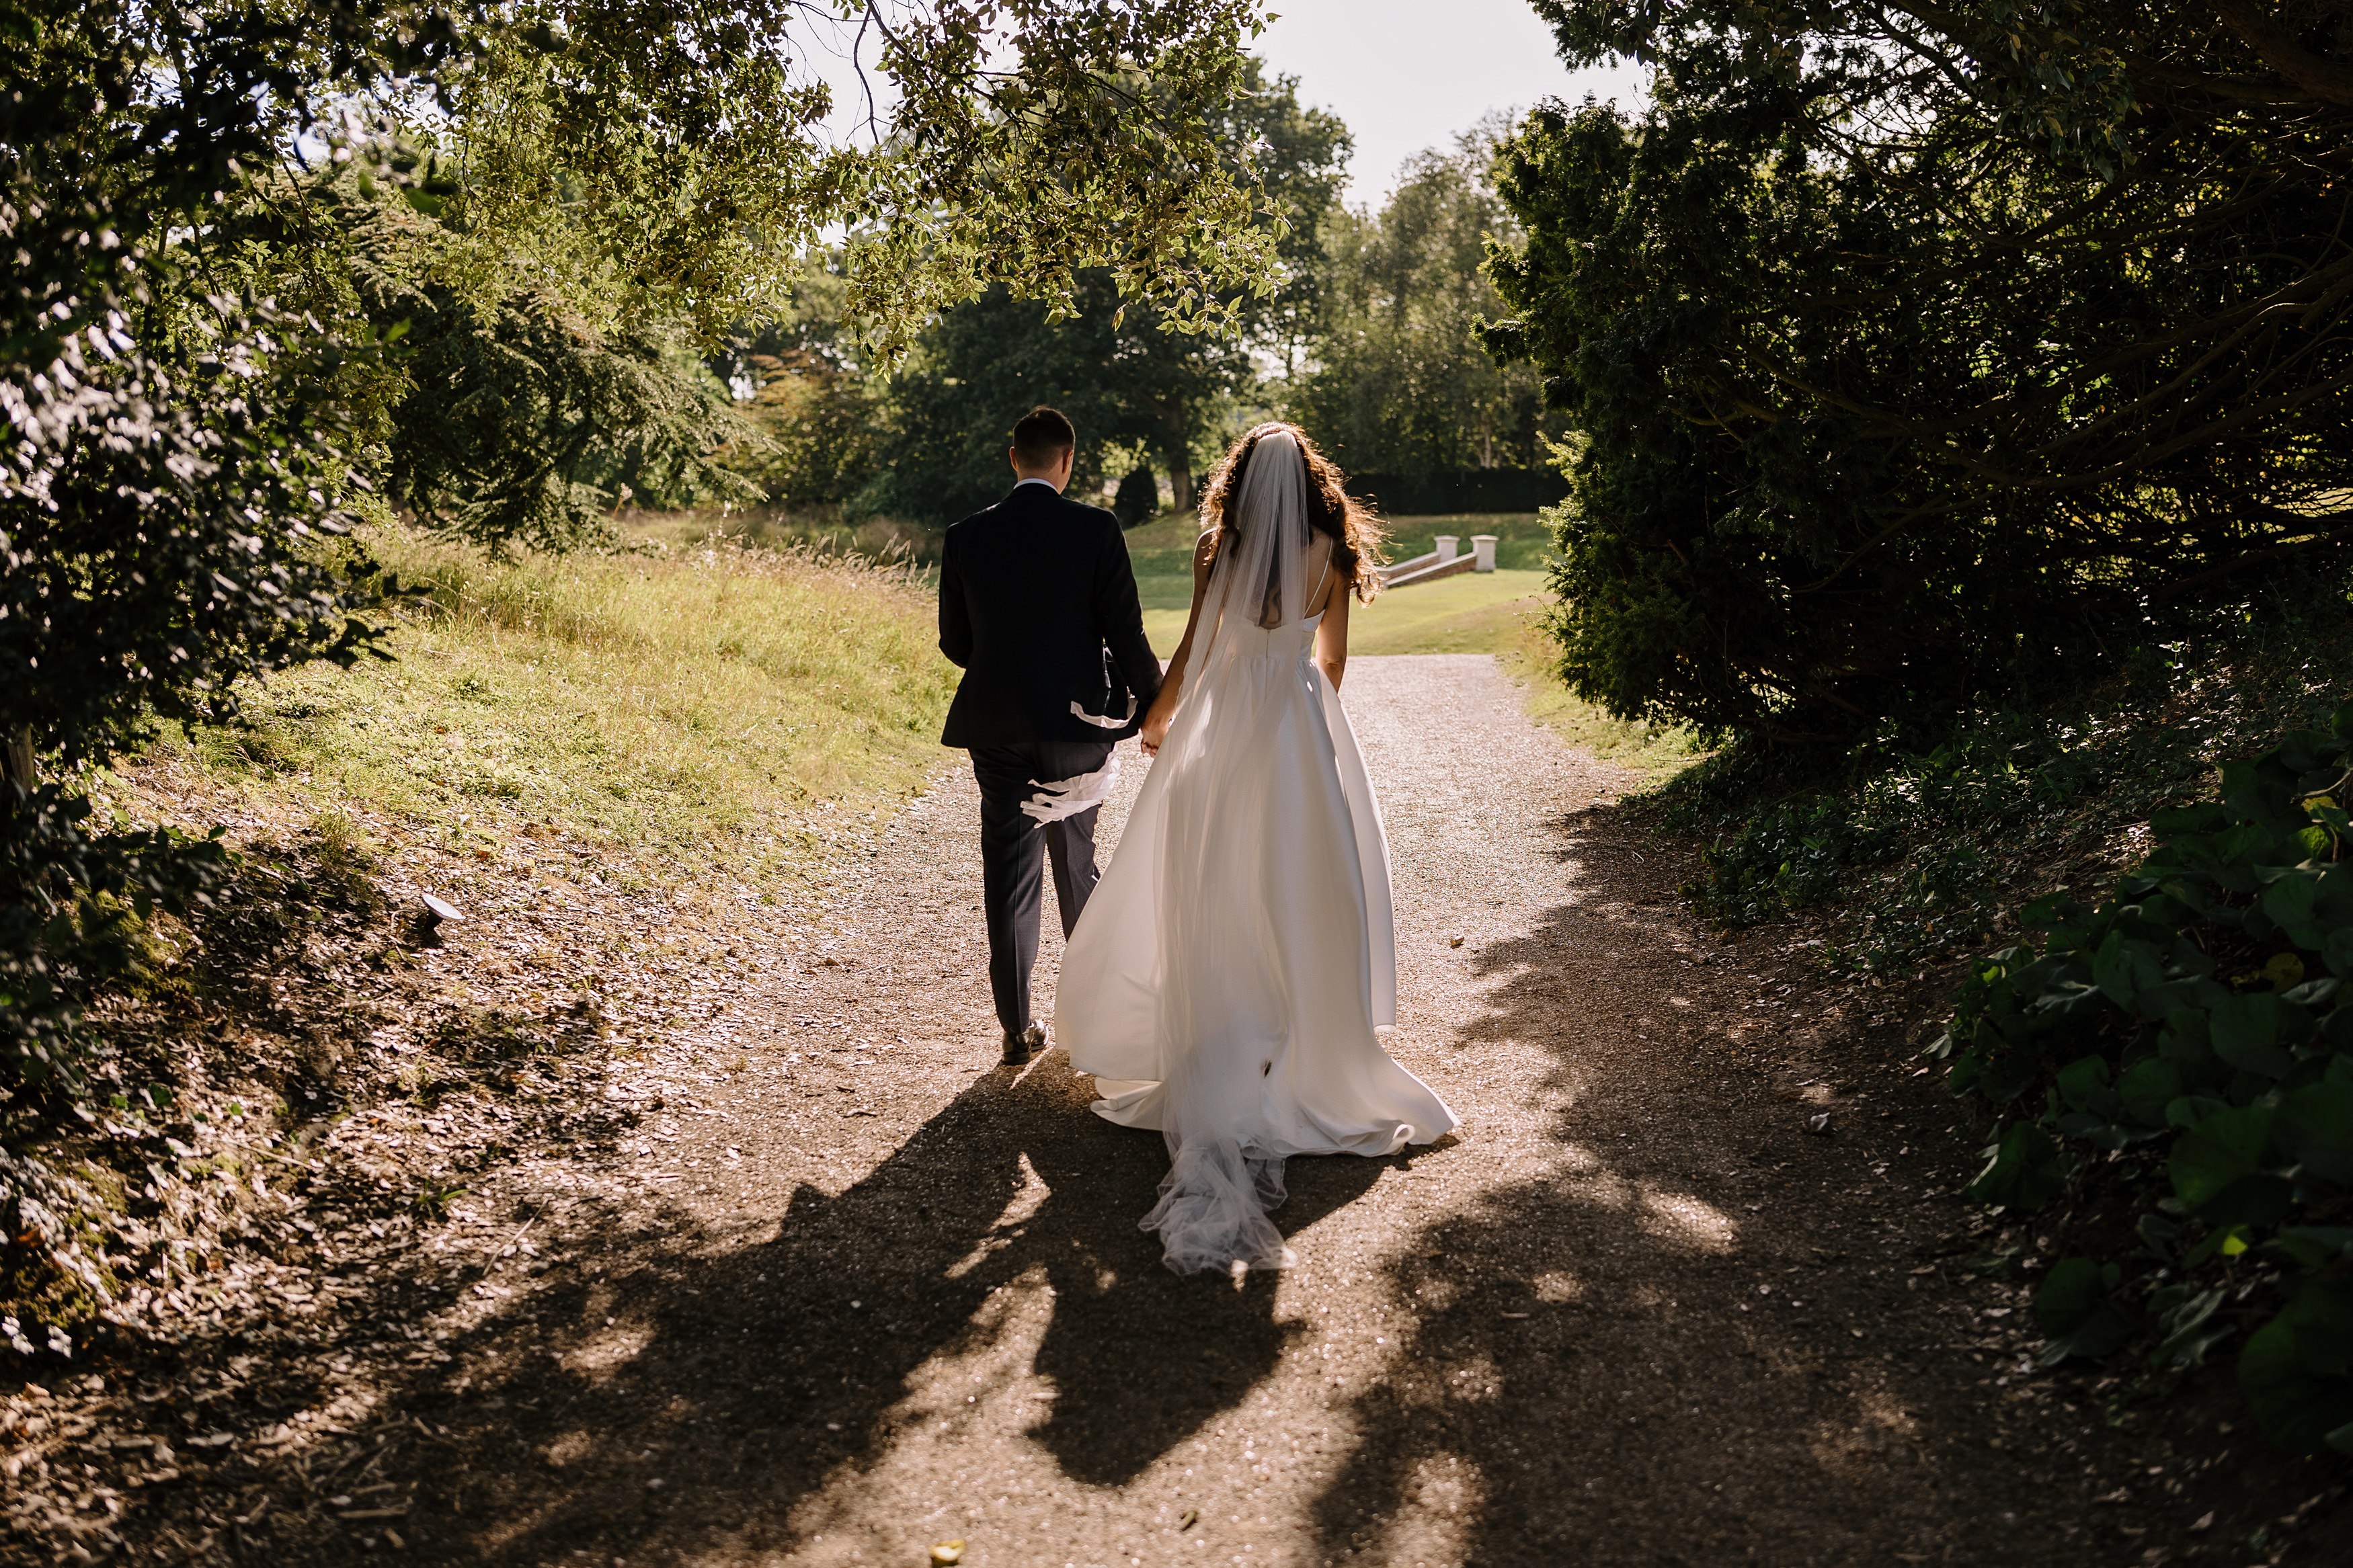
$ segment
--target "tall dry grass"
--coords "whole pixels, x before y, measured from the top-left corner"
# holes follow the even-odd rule
[[[947,760],[936,739],[955,672],[935,650],[933,595],[918,574],[848,558],[720,546],[648,555],[533,557],[505,562],[389,530],[367,542],[385,563],[424,595],[393,611],[392,663],[306,668],[278,678],[255,695],[250,729],[200,732],[189,744],[216,784],[303,799],[316,809],[354,805],[396,813],[436,830],[479,837],[543,823],[630,854],[733,856],[746,873],[790,863],[832,837],[849,816],[883,817]]]

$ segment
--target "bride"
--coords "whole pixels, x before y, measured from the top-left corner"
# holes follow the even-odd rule
[[[1375,1030],[1395,1024],[1394,935],[1386,842],[1363,760],[1336,692],[1344,672],[1349,603],[1374,594],[1376,526],[1345,496],[1339,472],[1296,427],[1277,422],[1250,430],[1227,455],[1205,490],[1190,620],[1141,734],[1153,765],[1108,871],[1084,910],[1062,964],[1054,1029],[1076,1069],[1095,1075],[1106,1120],[1163,1132],[1173,1162],[1144,1227],[1160,1232],[1167,1265],[1180,1272],[1285,1267],[1294,1259],[1265,1212],[1283,1200],[1283,1162],[1293,1154],[1383,1155],[1445,1134],[1458,1120],[1435,1093],[1383,1053]]]

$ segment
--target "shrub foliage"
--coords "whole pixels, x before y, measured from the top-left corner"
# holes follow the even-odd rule
[[[2341,221],[2353,113],[2342,7],[2293,5],[2284,26],[2244,7],[2145,6],[2121,0],[1893,8],[1841,0],[1767,8],[1725,0],[1663,7],[1606,0],[1538,0],[1573,63],[1630,54],[1656,68],[1653,100],[1632,120],[1606,106],[1542,108],[1504,148],[1501,187],[1526,237],[1491,264],[1510,316],[1487,329],[1491,348],[1534,360],[1578,431],[1556,577],[1564,668],[1573,686],[1621,716],[1661,715],[1778,741],[1850,740],[1890,714],[1928,729],[2038,668],[2099,657],[2104,622],[2195,599],[2248,567],[2340,537],[2353,525],[2353,450],[2340,435],[2353,411],[2353,238]]]
[[[2031,939],[1976,963],[1937,1051],[1950,1058],[1953,1085],[2007,1116],[1971,1195],[1989,1204],[2032,1209],[2059,1197],[2094,1156],[2123,1163],[2144,1204],[2132,1258],[2072,1258],[2050,1274],[2037,1298],[2052,1358],[2114,1354],[2140,1336],[2159,1371],[2180,1371],[2242,1332],[2238,1380],[2265,1433],[2294,1450],[2353,1452],[2353,703],[2324,732],[2296,731],[2263,755],[2224,764],[2221,801],[2158,814],[2150,824],[2157,847],[2095,908],[2052,896],[2022,913]]]

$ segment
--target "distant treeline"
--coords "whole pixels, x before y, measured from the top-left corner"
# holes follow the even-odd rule
[[[1295,418],[1391,512],[1533,510],[1567,493],[1550,469],[1548,439],[1565,427],[1546,411],[1534,368],[1500,365],[1475,339],[1475,323],[1504,310],[1482,268],[1487,242],[1518,236],[1489,174],[1501,126],[1485,127],[1408,163],[1395,190],[1377,208],[1351,209],[1338,199],[1351,139],[1335,116],[1299,104],[1293,79],[1252,78],[1253,93],[1225,113],[1219,134],[1253,151],[1271,205],[1283,218],[1275,289],[1230,300],[1239,332],[1225,336],[1172,331],[1151,308],[1123,303],[1107,272],[1082,275],[1073,313],[1054,320],[1045,303],[999,290],[945,312],[887,376],[867,363],[846,325],[847,293],[837,258],[811,269],[787,319],[748,333],[715,370],[732,382],[756,432],[736,447],[730,466],[787,508],[838,508],[849,519],[885,518],[936,530],[1004,492],[1008,431],[1021,413],[1040,401],[1064,408],[1082,434],[1075,485],[1111,498],[1125,521],[1193,506],[1198,478],[1236,432],[1266,416]]]
[[[1348,477],[1349,492],[1372,503],[1377,511],[1395,516],[1534,511],[1564,500],[1568,492],[1567,481],[1556,470],[1516,468],[1431,469],[1419,473],[1355,472]]]

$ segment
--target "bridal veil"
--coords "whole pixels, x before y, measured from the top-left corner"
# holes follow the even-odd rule
[[[1288,426],[1262,426],[1229,499],[1177,708],[1108,871],[1090,900],[1062,965],[1054,1026],[1074,1068],[1096,1076],[1104,1118],[1164,1133],[1173,1165],[1144,1225],[1161,1233],[1168,1264],[1180,1271],[1286,1265],[1292,1255],[1266,1212],[1282,1200],[1284,1160],[1294,1154],[1384,1154],[1442,1135],[1457,1120],[1438,1096],[1382,1051],[1375,1030],[1395,1023],[1394,931],[1386,841],[1364,762],[1338,697],[1312,656],[1318,617],[1306,615],[1335,572],[1334,539],[1311,521],[1306,462]]]

